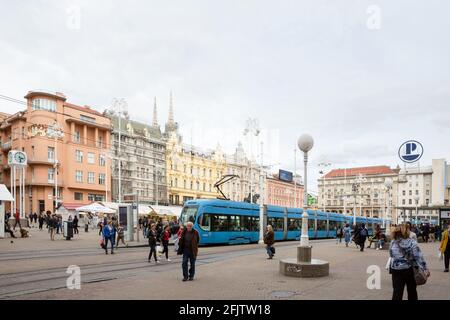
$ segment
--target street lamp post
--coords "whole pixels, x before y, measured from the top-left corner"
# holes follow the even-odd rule
[[[246,126],[244,130],[244,136],[247,136],[248,133],[252,134],[249,136],[250,140],[250,170],[250,177],[249,181],[250,185],[250,203],[253,203],[253,188],[252,166],[253,156],[252,140],[252,136],[253,134],[256,138],[258,136],[261,130],[260,129],[259,123],[258,119],[254,118],[248,118],[246,122]]]
[[[393,184],[393,180],[390,178],[386,178],[384,182],[384,184],[388,192],[388,207],[387,205],[388,210],[389,211],[385,212],[384,226],[386,229],[386,219],[387,221],[388,217],[391,217],[391,191]]]
[[[318,164],[318,167],[323,167],[325,168],[331,166],[331,163],[325,163],[323,162]],[[323,185],[323,194],[325,194],[325,173],[322,179]],[[323,211],[324,213],[326,210],[326,200],[323,200],[323,205],[322,203]],[[323,171],[322,171],[318,173],[323,173]]]
[[[314,144],[313,138],[309,134],[304,134],[298,138],[297,144],[299,148],[304,154],[304,192],[302,220],[302,233],[300,239],[300,244],[297,248],[297,259],[286,259],[280,260],[279,271],[284,275],[296,277],[307,277],[309,278],[314,277],[329,276],[329,262],[317,259],[312,259],[312,246],[309,245],[308,228],[308,219],[307,206],[308,202],[307,197],[307,171],[308,153],[312,148]]]
[[[298,146],[300,150],[304,153],[304,192],[302,220],[302,227],[301,242],[300,246],[305,247],[309,246],[308,227],[307,199],[307,171],[308,153],[312,148],[314,144],[313,138],[309,134],[304,134],[298,138]]]
[[[120,100],[114,97],[113,101],[113,105],[112,110],[118,113],[119,130],[118,134],[119,138],[118,149],[118,165],[119,163],[118,172],[118,193],[119,197],[118,202],[121,203],[122,199],[121,177],[121,131],[122,115],[126,109],[126,104],[127,106],[125,99],[121,98]]]
[[[415,201],[416,208],[415,209],[416,215],[415,219],[417,224],[418,216],[418,205],[420,198],[420,196],[419,195],[415,195],[414,199]]]

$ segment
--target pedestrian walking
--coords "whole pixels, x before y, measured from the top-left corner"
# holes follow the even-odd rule
[[[435,236],[436,240],[441,241],[442,231],[440,226],[438,225],[436,225],[435,228]]]
[[[58,235],[59,233],[60,228],[62,233],[62,220],[61,218],[56,216],[57,221],[57,225],[56,232]]]
[[[336,241],[337,245],[338,243],[342,243],[343,231],[342,227],[340,226],[339,225],[336,231]]]
[[[424,224],[422,231],[422,239],[424,243],[428,243],[429,239],[430,229],[430,227],[428,223]]]
[[[391,260],[390,263],[390,272],[392,276],[393,292],[392,300],[402,300],[405,284],[407,288],[408,300],[418,300],[417,287],[413,268],[417,267],[422,269],[429,278],[430,273],[422,253],[416,241],[409,236],[409,229],[406,224],[402,224],[396,228],[391,236],[392,241],[391,242],[389,251]]]
[[[38,222],[38,216],[36,212],[34,212],[33,216],[34,224],[35,226]]]
[[[44,216],[43,218],[42,212],[39,216],[38,220],[39,222],[39,230],[42,230],[44,221]]]
[[[129,246],[125,243],[124,236],[124,229],[120,223],[118,223],[117,226],[117,237],[116,248],[118,248],[119,242],[122,241],[122,242],[125,246]]]
[[[450,243],[449,239],[450,227],[450,223],[442,234],[442,239],[440,245],[440,251],[441,255],[444,255],[444,263],[445,267],[444,272],[449,272],[450,251]]]
[[[108,254],[108,242],[112,243],[111,244],[111,254],[114,254],[114,247],[115,233],[116,231],[112,224],[112,221],[108,221],[110,222],[102,229],[102,234],[103,234],[105,254]]]
[[[50,235],[50,238],[53,242],[55,239],[55,234],[58,222],[56,217],[55,215],[51,215],[48,222],[49,231]]]
[[[433,223],[430,227],[430,231],[429,236],[431,242],[435,242],[435,227]]]
[[[19,225],[19,229],[22,229],[20,221],[20,215],[19,211],[16,211],[15,218],[15,223],[13,229],[15,231],[16,226]]]
[[[188,222],[185,229],[184,229],[179,242],[178,254],[183,256],[182,268],[183,272],[183,281],[187,281],[189,279],[190,281],[194,280],[195,270],[195,264],[198,253],[198,246],[200,239],[199,234],[197,230],[193,229],[193,222]],[[190,267],[188,271],[188,263],[189,261]]]
[[[407,221],[406,226],[408,229],[409,233],[409,237],[417,242],[418,241],[416,232],[419,232],[414,230],[417,230],[417,228],[415,225],[413,227],[412,225],[409,221],[408,223]]]
[[[275,243],[274,238],[274,234],[273,229],[271,225],[267,225],[266,229],[266,233],[264,235],[264,244],[266,244],[266,251],[269,257],[266,259],[273,259],[274,253],[275,251],[273,245]]]
[[[182,225],[180,225],[177,232],[174,242],[175,253],[176,252],[178,252],[180,238],[181,238],[184,228],[184,226]]]
[[[363,223],[361,223],[361,227],[359,229],[358,235],[359,241],[358,239],[360,246],[360,251],[363,252],[364,250],[366,238],[368,237],[368,231],[365,227],[365,224]]]
[[[170,232],[170,228],[169,225],[166,225],[164,229],[163,233],[161,237],[161,241],[163,248],[162,254],[164,254],[165,252],[166,261],[171,261],[168,256],[169,251],[168,248],[169,240],[171,236]]]
[[[155,261],[155,263],[159,263],[158,259],[157,258],[156,248],[157,242],[157,235],[156,224],[154,223],[152,224],[151,224],[150,228],[147,234],[148,235],[148,239],[150,250],[148,258],[148,262],[150,263],[151,261],[151,257],[153,254]]]
[[[78,234],[79,232],[78,227],[78,223],[79,221],[77,216],[75,216],[73,220],[73,226],[74,234]]]
[[[351,229],[348,223],[347,222],[343,230],[344,238],[346,246],[347,248],[351,239]]]
[[[100,221],[99,223],[98,221],[99,235],[103,234],[102,233],[103,227],[103,223]]]

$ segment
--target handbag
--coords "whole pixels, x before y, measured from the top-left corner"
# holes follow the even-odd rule
[[[102,238],[100,242],[100,245],[102,249],[105,249],[105,245],[104,238]]]
[[[408,260],[411,264],[413,269],[415,282],[416,282],[416,285],[423,285],[427,282],[428,276],[425,271],[421,266],[419,266],[415,260],[415,259],[410,258],[410,254],[408,254]],[[404,254],[406,258],[406,251]]]

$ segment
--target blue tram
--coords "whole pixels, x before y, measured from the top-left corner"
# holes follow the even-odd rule
[[[256,204],[216,199],[200,199],[187,201],[184,206],[179,220],[184,224],[190,221],[194,223],[194,228],[200,233],[200,244],[204,245],[217,244],[241,244],[258,242],[259,238],[260,214],[260,207]],[[275,241],[290,240],[299,240],[301,233],[301,216],[304,210],[297,208],[287,208],[278,206],[264,205],[264,225],[271,224],[274,230]],[[310,238],[315,239],[332,238],[336,237],[336,231],[339,226],[343,226],[347,223],[351,226],[353,222],[353,217],[335,213],[308,210],[308,233]],[[383,220],[376,218],[356,217],[356,223],[365,223],[370,235],[372,235],[376,224],[382,225]]]

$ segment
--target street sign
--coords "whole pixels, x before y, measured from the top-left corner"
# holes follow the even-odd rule
[[[422,156],[424,151],[423,147],[421,143],[415,140],[411,140],[404,142],[400,147],[398,151],[399,156],[402,161],[406,163],[412,163],[418,161]]]

